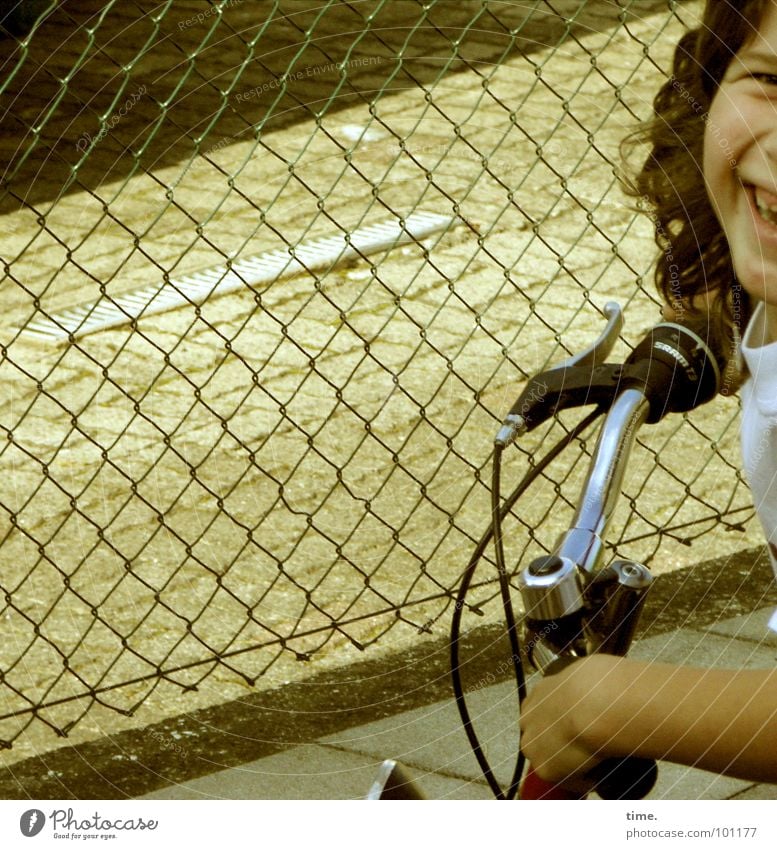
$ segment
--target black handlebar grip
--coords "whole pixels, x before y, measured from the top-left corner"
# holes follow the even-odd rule
[[[599,763],[587,776],[596,781],[594,790],[602,799],[613,800],[636,800],[645,798],[654,786],[657,778],[657,765],[654,760],[630,756],[622,758],[612,758]]]

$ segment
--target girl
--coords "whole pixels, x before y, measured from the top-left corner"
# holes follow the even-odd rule
[[[742,438],[745,467],[777,572],[777,222],[777,0],[708,0],[701,25],[683,36],[676,50],[672,77],[655,97],[655,119],[644,133],[652,148],[633,189],[653,205],[657,242],[664,251],[656,269],[657,286],[668,304],[663,313],[677,317],[703,303],[717,339],[740,348],[744,363]],[[585,774],[604,758],[633,755],[676,762],[759,782],[777,782],[777,670],[705,669],[638,661],[599,654],[579,660],[559,674],[540,680],[524,703],[521,721],[522,750],[541,779],[588,790]]]

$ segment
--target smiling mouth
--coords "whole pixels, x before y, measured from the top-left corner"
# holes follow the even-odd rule
[[[777,195],[758,187],[752,186],[752,195],[755,207],[760,217],[773,226],[777,226]]]

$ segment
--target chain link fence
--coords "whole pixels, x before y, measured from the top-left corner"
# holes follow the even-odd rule
[[[627,323],[618,356],[659,318],[649,270],[655,252],[649,220],[636,215],[617,189],[618,142],[649,110],[677,37],[699,11],[698,3],[661,0],[493,2],[438,0],[147,2],[29,0],[4,12],[2,89],[2,394],[0,744],[21,757],[63,735],[88,737],[286,681],[327,665],[345,666],[365,650],[390,651],[445,630],[458,578],[489,516],[489,460],[494,431],[528,375],[592,341],[603,325],[602,306],[614,298],[626,308]],[[644,431],[609,544],[616,553],[648,561],[657,572],[753,544],[749,496],[738,471],[736,401],[722,398],[706,409]],[[591,446],[581,439],[516,508],[505,533],[511,564],[550,548],[572,512]],[[579,415],[570,411],[509,452],[506,486]],[[472,594],[473,611],[498,617],[494,569],[484,566]]]

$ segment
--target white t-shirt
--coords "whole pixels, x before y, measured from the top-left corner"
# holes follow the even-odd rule
[[[742,355],[751,374],[741,390],[743,409],[741,435],[744,467],[752,493],[754,505],[763,527],[770,554],[772,566],[777,577],[777,342],[762,344],[765,335],[765,313],[762,303],[758,303],[742,340]],[[777,630],[777,611],[770,620],[770,627]]]

